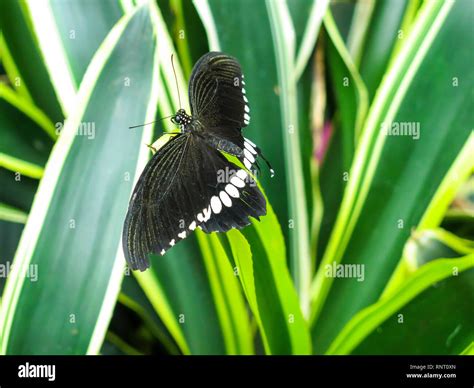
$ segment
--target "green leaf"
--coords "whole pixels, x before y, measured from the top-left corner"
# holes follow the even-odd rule
[[[436,260],[422,267],[410,279],[387,298],[383,298],[375,304],[359,312],[344,328],[328,349],[327,354],[459,354],[474,338],[472,308],[474,301],[474,254],[460,259]]]
[[[24,212],[20,210],[5,204],[1,203],[0,204],[0,220],[2,220],[17,223],[25,223],[27,218],[27,214]]]
[[[31,25],[54,89],[58,97],[59,102],[66,117],[70,115],[76,104],[76,92],[79,84],[92,56],[108,31],[105,27],[110,26],[121,16],[118,3],[114,1],[102,2],[103,8],[99,9],[97,4],[90,7],[83,3],[75,5],[67,4],[61,7],[61,2],[48,0],[32,2],[27,2],[25,6],[31,18]],[[93,18],[94,22],[94,28],[84,24]],[[103,22],[104,17],[109,20]]]
[[[106,334],[104,341],[105,344],[107,344],[106,351],[113,355],[118,355],[116,354],[125,355],[144,355],[140,351],[125,341],[124,342],[123,338],[114,332],[109,330]]]
[[[19,94],[14,92],[3,84],[0,84],[0,98],[5,101],[9,103],[17,109],[24,115],[32,121],[36,126],[47,134],[52,140],[56,140],[58,136],[54,125],[48,117],[30,101]]]
[[[367,34],[371,23],[376,1],[358,1],[355,6],[347,38],[347,47],[353,61],[357,68],[359,68],[360,61],[366,39],[368,38]]]
[[[393,49],[399,39],[406,39],[407,31],[400,31],[403,18],[406,9],[409,8],[408,4],[415,1],[402,0],[397,2],[383,1],[376,1],[372,15],[372,20],[368,28],[367,34],[367,38],[363,47],[359,66],[362,77],[367,87],[370,100],[372,100],[388,67]]]
[[[155,263],[164,264],[152,259],[150,268],[145,272],[134,274],[140,286],[152,305],[156,312],[159,316],[177,344],[181,352],[188,355],[191,351],[183,333],[187,327],[181,330],[179,323],[179,319],[184,320],[186,315],[182,316],[184,310],[189,316],[189,310],[182,309],[178,309],[176,314],[172,309],[168,299],[166,290],[161,284],[158,275],[164,272],[154,272]],[[169,278],[173,281],[172,286],[176,287],[177,280],[175,274]],[[180,294],[176,293],[170,293],[170,295],[175,295],[180,302]],[[178,302],[174,301],[174,306],[179,306]],[[191,338],[195,338],[193,335]]]
[[[302,47],[302,42],[307,34],[309,28],[315,28],[317,32],[319,28],[317,24],[319,22],[315,19],[316,26],[312,25],[308,22],[309,16],[311,12],[315,13],[315,8],[319,7],[321,12],[323,5],[320,3],[328,3],[328,1],[315,1],[299,0],[289,1],[287,5],[293,24],[295,35],[295,43],[297,47]],[[322,20],[322,15],[318,21],[321,22]],[[314,47],[314,42],[310,45]]]
[[[419,267],[433,260],[441,257],[446,258],[453,258],[463,256],[469,254],[474,253],[474,242],[460,238],[442,229],[436,229],[434,230],[424,230],[414,234],[408,241],[405,247],[407,258]]]
[[[13,207],[17,208],[22,211],[27,212],[29,211],[38,187],[38,180],[27,177],[7,169],[0,167],[0,184],[2,188],[0,191],[0,202]]]
[[[318,131],[316,128],[322,128],[323,119],[318,119],[321,117],[319,112],[324,111],[325,107],[324,85],[319,84],[319,80],[313,74],[318,62],[315,55],[302,75],[298,85],[298,98],[297,102],[298,106],[299,139],[301,147],[302,169],[305,193],[307,200],[308,227],[309,235],[311,273],[313,274],[317,259],[316,254],[318,231],[323,213],[323,208],[318,178],[319,170],[318,162],[316,156],[317,152],[316,143],[313,139]],[[322,70],[319,75],[323,76]],[[320,120],[321,126],[318,125]]]
[[[298,116],[297,100],[296,96],[297,90],[294,65],[295,47],[294,32],[288,10],[284,3],[268,1],[266,2],[274,46],[274,56],[276,60],[280,93],[281,117],[285,150],[287,179],[287,191],[289,195],[290,249],[289,265],[299,297],[301,307],[304,315],[309,316],[309,291],[312,263],[309,245],[309,221],[307,215],[307,202],[305,192],[303,170],[301,155],[301,146],[299,141]]]
[[[55,138],[54,129],[53,125],[49,121],[37,108],[4,85],[0,83],[0,110],[1,114],[0,145],[0,166],[29,177],[39,179],[43,173],[43,168],[46,162],[53,144],[51,137]]]
[[[244,341],[246,337],[238,338],[232,334],[232,323],[229,318],[230,312],[226,310],[228,304],[224,289],[228,286],[220,282],[220,269],[215,268],[229,263],[226,256],[216,258],[213,249],[219,249],[218,245],[211,247],[210,242],[206,236],[201,236],[200,240],[203,257],[199,254],[200,249],[196,242],[196,236],[191,236],[176,246],[163,257],[151,257],[152,268],[144,273],[135,274],[142,288],[183,353],[200,354],[222,354],[228,352],[237,352],[234,340]],[[217,264],[217,260],[226,260]]]
[[[260,331],[266,354],[311,354],[311,344],[309,331],[300,309],[298,298],[286,265],[284,239],[277,219],[270,204],[267,201],[267,215],[259,221],[253,221],[252,226],[243,230],[242,234],[238,231],[229,231],[227,234],[235,262],[244,291]]]
[[[191,1],[184,0],[156,0],[163,15],[164,21],[166,22],[170,35],[177,50],[185,76],[189,79],[193,65],[204,54],[209,51],[205,32],[194,5]]]
[[[471,132],[472,120],[466,105],[472,96],[472,90],[469,86],[474,80],[474,73],[463,57],[452,58],[450,54],[450,41],[462,42],[461,52],[469,52],[470,43],[462,39],[470,29],[472,12],[465,11],[467,3],[426,2],[420,11],[412,32],[387,74],[370,110],[354,161],[340,212],[321,267],[313,285],[313,319],[319,318],[313,328],[313,344],[318,352],[324,352],[343,325],[358,311],[374,302],[381,293],[399,260],[411,228],[419,223],[437,188],[467,141]],[[342,259],[345,264],[365,265],[367,275],[362,283],[352,279],[335,279],[325,276],[324,265],[339,263]],[[413,123],[421,128],[421,136],[388,136],[380,130],[382,123]],[[463,84],[453,87],[453,74],[463,79]],[[424,104],[418,103],[422,95]]]
[[[1,65],[4,70],[1,72],[5,72],[7,76],[9,82],[14,89],[17,94],[27,101],[31,103],[33,102],[32,98],[24,83],[25,82],[21,82],[21,78],[17,67],[9,50],[4,38],[3,33],[0,33],[0,55]]]
[[[293,76],[297,82],[296,87],[297,100],[298,132],[302,165],[302,171],[305,196],[307,200],[307,206],[310,252],[310,268],[308,272],[313,273],[316,260],[316,241],[322,213],[322,202],[317,177],[319,173],[315,156],[317,152],[317,140],[313,139],[323,125],[326,96],[324,77],[324,66],[320,63],[323,59],[322,43],[316,48],[316,41],[319,35],[321,25],[329,3],[327,0],[314,2],[302,1],[292,1],[287,4],[291,15],[293,28],[295,32],[295,54]]]
[[[35,103],[54,122],[62,121],[63,113],[43,59],[41,51],[39,47],[32,24],[28,8],[28,3],[24,0],[6,0],[2,11],[0,14],[0,23],[4,40],[4,46],[7,50],[3,50],[2,55],[7,56],[7,63],[11,65],[6,67],[10,80],[14,87],[18,89],[23,96],[30,96]]]
[[[446,214],[451,203],[455,200],[456,197],[462,190],[463,183],[468,189],[470,186],[472,192],[474,187],[472,175],[474,168],[474,162],[471,160],[474,153],[474,137],[472,134],[469,139],[463,147],[455,161],[439,186],[429,206],[426,210],[420,223],[419,229],[433,228],[439,226]],[[471,219],[473,214],[472,212]]]
[[[392,54],[390,60],[389,67],[391,62],[393,62],[398,54],[404,43],[404,39],[411,33],[411,29],[416,18],[422,2],[421,0],[411,0],[407,2],[403,17],[400,24],[399,29],[397,32],[397,39],[395,44],[392,50]],[[391,24],[393,27],[393,22]]]
[[[0,220],[0,296],[2,295],[6,280],[12,267],[13,258],[24,226],[23,222],[18,222],[22,220],[16,219],[11,221],[7,221],[2,217]],[[0,212],[5,212],[4,205],[0,204]]]
[[[431,224],[438,225],[437,215],[443,214],[443,218],[441,222],[441,227],[461,237],[468,238],[472,238],[474,235],[474,176],[471,176],[461,187],[455,197],[452,204],[444,213],[433,208],[433,212],[427,211],[424,219],[429,226]],[[438,190],[441,194],[440,198],[449,198],[449,192]],[[436,202],[437,195],[431,203]],[[439,205],[443,207],[443,203]]]
[[[459,354],[462,355],[474,355],[474,342],[472,342]]]
[[[349,36],[350,31],[350,27],[356,7],[357,2],[349,2],[335,1],[330,3],[330,11],[334,18],[335,23],[339,30],[343,41],[347,44]]]
[[[253,354],[253,349],[252,338],[249,319],[242,293],[235,275],[231,262],[226,253],[216,234],[211,234],[208,238],[201,232],[197,230],[197,235],[200,245],[214,298],[214,303],[216,307],[226,347],[227,354]]]
[[[179,348],[166,328],[164,324],[158,316],[149,300],[138,283],[135,277],[128,270],[125,274],[122,284],[122,288],[117,301],[119,303],[131,310],[136,314],[153,335],[159,342],[161,346],[165,349],[167,354],[180,354]]]
[[[54,28],[49,27],[46,31],[37,27],[37,34],[41,46],[43,46],[41,40],[46,38],[49,46],[51,43],[51,34],[56,34],[66,57],[68,65],[71,71],[74,82],[75,90],[79,86],[83,76],[92,57],[107,34],[123,14],[123,7],[120,1],[112,0],[103,0],[98,2],[80,1],[79,2],[59,0],[49,0],[49,8],[44,6],[40,13],[38,21],[44,25],[44,20],[39,19],[46,13],[51,12],[54,22]],[[36,23],[35,12],[33,12],[33,23]],[[42,31],[48,32],[48,36],[41,34]]]
[[[442,229],[413,231],[404,248],[402,259],[390,279],[381,297],[385,297],[390,294],[419,268],[423,265],[439,258],[458,258],[469,254],[474,253],[474,242],[460,238]]]
[[[110,335],[120,337],[121,341],[134,349],[134,351],[143,354],[160,354],[175,355],[180,354],[178,348],[156,315],[151,305],[149,311],[147,306],[143,302],[149,303],[135,279],[130,273],[126,273],[129,275],[124,277],[124,283],[133,284],[133,298],[126,295],[121,291],[114,309],[113,315],[107,331],[106,341],[110,339]],[[101,354],[108,354],[109,349],[104,343],[101,347]],[[130,286],[126,288],[130,291]]]
[[[345,166],[349,166],[352,158],[353,149],[356,144],[361,131],[368,107],[368,99],[366,87],[359,73],[356,68],[333,20],[331,13],[328,11],[325,16],[324,20],[324,24],[330,39],[329,40],[330,44],[328,50],[329,67],[331,72],[331,78],[334,85],[341,117],[340,118],[343,134],[350,139],[344,141],[351,144],[350,153],[345,155]],[[347,108],[343,103],[349,103]]]
[[[69,118],[48,162],[15,258],[13,271],[8,279],[0,314],[1,352],[11,354],[72,354],[97,353],[100,349],[119,290],[124,262],[120,243],[121,229],[131,187],[129,176],[133,176],[139,158],[138,153],[131,151],[140,149],[143,155],[148,152],[139,133],[127,129],[128,123],[145,122],[155,116],[157,96],[157,64],[155,50],[156,44],[148,8],[144,7],[122,19],[111,31],[94,57],[82,82],[73,116]],[[85,122],[95,129],[94,136],[78,136],[77,131]],[[37,268],[38,282],[26,277],[28,271]],[[124,82],[124,75],[135,81],[128,87]],[[139,57],[140,61],[130,60]]]
[[[341,37],[329,10],[324,18],[324,25],[329,37],[327,51],[330,77],[337,105],[339,109],[333,122],[333,131],[329,146],[321,166],[319,178],[324,208],[318,239],[318,257],[322,257],[337,216],[347,180],[347,174],[350,168],[358,139],[367,110],[367,91]]]
[[[298,80],[301,78],[313,52],[323,19],[329,4],[329,0],[321,0],[312,2],[304,0],[296,0],[288,3],[288,9],[291,15],[293,23],[292,22],[295,33],[295,40],[296,56],[294,66],[294,77]]]

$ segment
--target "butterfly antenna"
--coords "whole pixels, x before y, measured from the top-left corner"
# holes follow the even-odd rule
[[[170,115],[165,117],[164,117],[158,120],[150,122],[143,124],[132,126],[129,127],[129,129],[131,129],[135,128],[140,127],[151,124],[161,121],[165,119],[167,119],[175,115]]]
[[[180,97],[180,93],[179,89],[178,84],[176,73],[174,65],[174,57],[172,53],[171,56],[171,62],[175,79],[176,86],[178,95],[179,105],[180,110],[182,107]]]

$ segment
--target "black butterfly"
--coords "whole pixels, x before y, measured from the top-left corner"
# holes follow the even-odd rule
[[[130,267],[142,271],[149,267],[148,254],[153,253],[164,254],[167,250],[188,236],[197,226],[207,233],[228,231],[232,228],[240,229],[250,224],[249,215],[257,219],[266,214],[266,201],[249,172],[228,161],[221,151],[237,157],[247,169],[258,168],[257,156],[263,156],[256,145],[242,136],[241,129],[249,124],[250,118],[244,79],[240,65],[236,59],[219,52],[210,52],[201,57],[193,69],[189,84],[190,116],[181,108],[170,120],[179,126],[180,132],[159,149],[145,167],[135,187],[124,224],[122,240],[125,257]]]

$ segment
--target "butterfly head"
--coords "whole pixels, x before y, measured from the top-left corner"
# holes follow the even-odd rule
[[[183,130],[190,124],[192,120],[192,116],[187,115],[184,109],[179,109],[174,116],[171,117],[171,121],[175,124],[179,126],[181,130]]]

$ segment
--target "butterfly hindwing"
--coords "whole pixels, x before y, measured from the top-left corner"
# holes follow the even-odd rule
[[[216,232],[225,232],[233,228],[240,229],[250,224],[248,217],[249,215],[257,219],[266,214],[266,202],[264,197],[254,180],[249,173],[227,160],[221,153],[214,151],[216,157],[212,159],[213,166],[213,170],[217,171],[218,176],[215,188],[209,192],[214,192],[210,200],[211,217],[199,226],[207,233]]]
[[[156,152],[145,168],[135,187],[126,217],[122,239],[126,259],[132,269],[145,270],[149,265],[148,255],[151,253],[164,254],[167,250],[186,237],[197,227],[201,227],[205,232],[226,231],[232,228],[241,228],[249,224],[249,216],[257,218],[266,213],[266,201],[255,183],[247,173],[226,159],[219,151],[212,147],[200,136],[191,132],[177,135]]]

